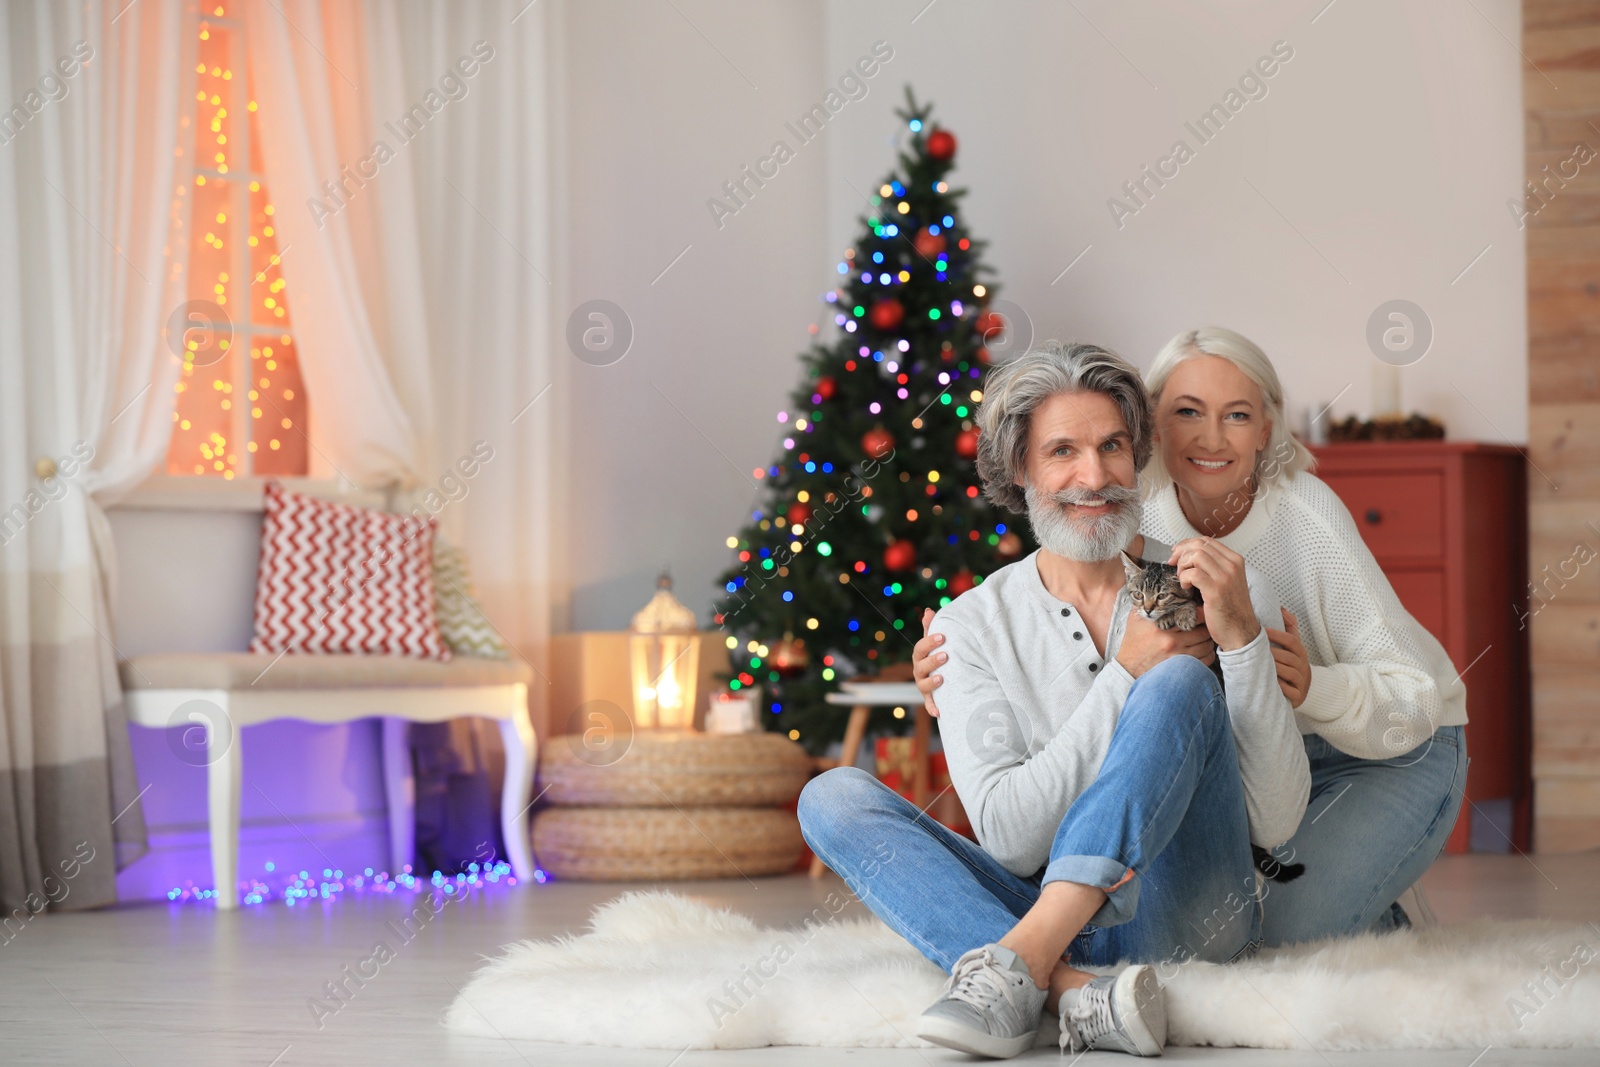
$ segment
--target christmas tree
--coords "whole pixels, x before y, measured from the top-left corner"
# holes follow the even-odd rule
[[[918,106],[908,87],[906,109],[898,112],[910,131],[897,171],[879,184],[859,239],[838,264],[839,286],[822,298],[834,306],[838,338],[832,346],[815,345],[800,357],[805,373],[778,420],[783,426],[782,454],[756,475],[764,481],[765,502],[727,543],[738,559],[725,575],[714,621],[728,634],[732,689],[760,687],[763,722],[819,753],[842,734],[846,717],[823,701],[842,681],[870,676],[907,678],[924,607],[938,608],[1032,548],[1031,533],[984,500],[975,467],[978,434],[974,416],[989,352],[1007,326],[989,306],[997,291],[979,257],[985,243],[968,236],[957,207],[965,191],[948,186],[957,145],[953,134],[930,123],[931,106]],[[897,718],[889,708],[876,709],[868,727],[903,732],[916,709],[908,707]]]

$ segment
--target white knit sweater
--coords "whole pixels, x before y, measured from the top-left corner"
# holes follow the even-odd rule
[[[1219,539],[1267,577],[1284,605],[1297,616],[1313,673],[1309,691],[1295,718],[1302,734],[1316,733],[1347,754],[1372,760],[1401,756],[1427,739],[1437,727],[1467,722],[1465,686],[1443,647],[1404,608],[1361,537],[1347,508],[1326,484],[1311,474],[1301,473],[1258,496],[1239,528]],[[1167,484],[1147,502],[1141,533],[1168,544],[1202,535],[1182,515],[1175,486]]]

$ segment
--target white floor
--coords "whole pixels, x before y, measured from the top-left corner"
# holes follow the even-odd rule
[[[636,886],[555,884],[496,889],[443,910],[407,943],[386,925],[416,905],[411,897],[351,896],[337,903],[285,908],[281,903],[222,914],[207,906],[154,904],[34,919],[0,949],[0,1064],[213,1064],[272,1065],[413,1062],[479,1064],[613,1064],[645,1067],[842,1062],[863,1066],[977,1062],[944,1050],[862,1050],[789,1048],[726,1052],[644,1051],[456,1038],[441,1029],[439,1017],[477,961],[507,941],[581,931],[593,906]],[[1444,857],[1423,882],[1441,922],[1478,916],[1600,919],[1600,852],[1574,855]],[[1172,1048],[1166,1059],[1219,1065],[1331,1064],[1492,1066],[1496,1065],[1595,1064],[1596,1050],[1539,1053],[1491,1049],[1356,1055]],[[817,883],[802,876],[678,884],[680,891],[742,910],[764,924],[795,923],[841,884],[831,875]],[[394,957],[319,1028],[308,1003],[329,982],[371,955],[378,940],[394,947]],[[1130,1061],[1099,1053],[1091,1059],[1114,1064]],[[1023,1059],[1057,1058],[1042,1049]]]

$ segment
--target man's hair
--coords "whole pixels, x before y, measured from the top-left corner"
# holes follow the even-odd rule
[[[1151,404],[1137,369],[1117,354],[1093,344],[1046,341],[990,371],[976,416],[979,428],[977,466],[987,500],[1017,515],[1027,513],[1026,495],[1020,483],[1026,481],[1026,456],[1032,415],[1041,403],[1059,393],[1090,392],[1106,395],[1117,405],[1130,436],[1136,469],[1143,470],[1151,455]]]

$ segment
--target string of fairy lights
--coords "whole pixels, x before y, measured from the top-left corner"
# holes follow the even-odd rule
[[[363,895],[432,894],[460,898],[493,885],[515,886],[519,883],[508,862],[492,860],[465,864],[465,869],[452,875],[436,870],[429,876],[418,876],[409,864],[396,874],[366,866],[361,873],[335,868],[323,868],[319,874],[308,869],[279,871],[274,861],[264,862],[261,874],[242,880],[237,888],[243,905],[260,906],[278,902],[289,908],[317,903],[337,903],[350,893]],[[166,897],[172,904],[201,903],[218,899],[219,890],[196,886],[191,880],[167,890]],[[547,872],[536,868],[532,879],[541,885],[549,880]]]
[[[216,336],[186,332],[184,364],[174,388],[176,395],[166,467],[168,474],[210,476],[231,480],[239,475],[305,475],[309,448],[305,436],[308,408],[293,337],[274,216],[276,209],[260,176],[259,105],[235,71],[245,68],[241,26],[219,2],[199,21],[196,64],[195,165],[189,253],[190,301],[214,303],[221,311],[222,324],[206,324]],[[240,366],[235,340],[248,340],[249,363]]]

